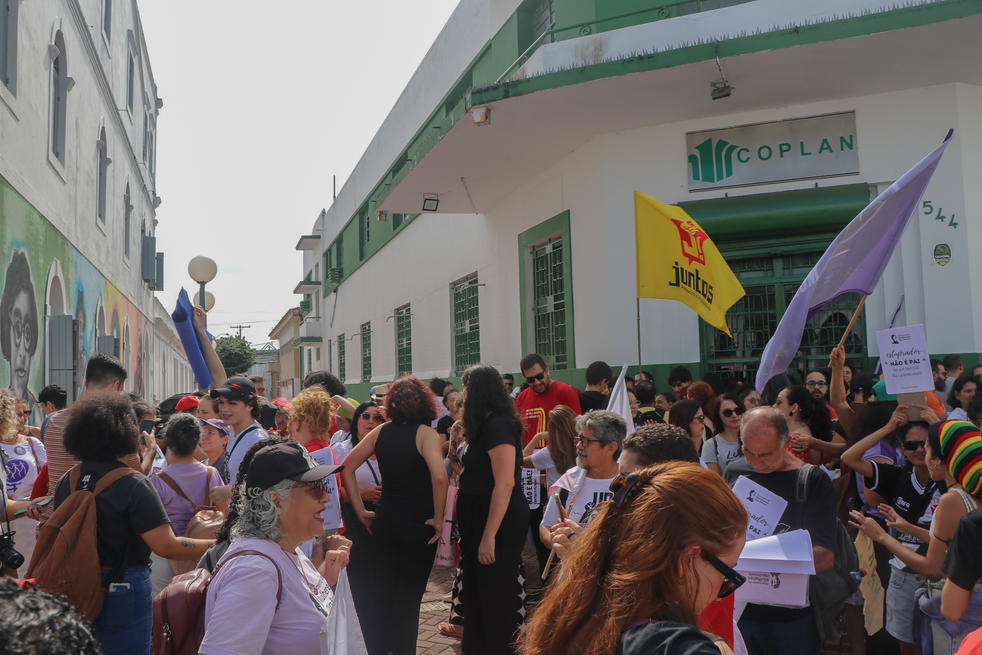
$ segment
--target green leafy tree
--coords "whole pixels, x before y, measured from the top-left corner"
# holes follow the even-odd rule
[[[215,339],[215,349],[228,376],[245,373],[254,363],[254,351],[246,339],[240,336],[223,336]]]

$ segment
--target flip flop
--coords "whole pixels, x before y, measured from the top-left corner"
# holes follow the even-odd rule
[[[448,622],[443,622],[438,625],[439,632],[443,635],[448,637],[461,639],[463,636],[464,629],[463,625],[456,624]]]

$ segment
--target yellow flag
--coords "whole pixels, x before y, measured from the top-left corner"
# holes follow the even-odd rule
[[[707,322],[732,337],[727,325],[725,312],[744,295],[745,291],[705,231],[679,207],[664,204],[644,193],[634,190],[637,273],[637,297],[642,298],[662,298],[680,301],[688,305]]]

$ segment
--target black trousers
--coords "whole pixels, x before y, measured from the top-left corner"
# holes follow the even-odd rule
[[[365,639],[370,655],[415,655],[421,602],[435,557],[437,544],[426,544],[433,535],[433,529],[423,523],[424,519],[415,520],[399,511],[377,514],[372,526],[375,550],[375,585],[372,614],[382,628],[383,634]]]
[[[489,511],[490,497],[459,494],[457,504],[461,535],[461,566],[467,590],[463,597],[464,633],[462,648],[463,655],[511,655],[516,652],[513,643],[523,618],[521,584],[515,574],[521,565],[521,555],[528,524],[528,507],[524,497],[516,488],[495,538],[495,563],[483,566],[478,560],[478,551]]]

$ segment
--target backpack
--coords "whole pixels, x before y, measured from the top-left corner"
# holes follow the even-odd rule
[[[811,576],[809,587],[809,601],[814,613],[820,640],[839,639],[845,632],[843,618],[845,602],[859,587],[859,559],[855,546],[846,529],[839,518],[835,516],[835,527],[836,533],[833,569]],[[805,463],[799,468],[796,487],[795,500],[802,508],[807,501],[808,477],[814,465]]]
[[[171,476],[162,470],[155,474],[182,498],[192,506],[193,514],[187,525],[183,536],[198,539],[214,539],[217,535],[224,522],[224,514],[215,507],[210,505],[198,505],[189,498]],[[173,575],[180,575],[196,568],[197,560],[178,560],[170,559]],[[214,469],[206,466],[205,491],[206,503],[211,489],[210,484]]]
[[[229,556],[217,566],[213,574],[201,567],[175,577],[153,600],[153,622],[151,648],[152,655],[197,655],[205,633],[205,609],[208,585],[229,560],[244,555],[257,555],[265,558],[273,564],[277,574],[276,610],[280,604],[282,593],[282,576],[279,568],[270,556],[255,550],[243,550]]]
[[[101,477],[92,491],[77,488],[81,474],[80,465],[76,465],[69,472],[70,495],[39,528],[36,546],[27,573],[27,578],[33,578],[40,589],[52,594],[63,594],[91,622],[100,614],[107,589],[102,585],[102,573],[97,546],[97,511],[95,497],[124,476],[139,474],[129,467],[115,468]],[[125,559],[115,567],[110,580],[119,582],[126,564]]]

